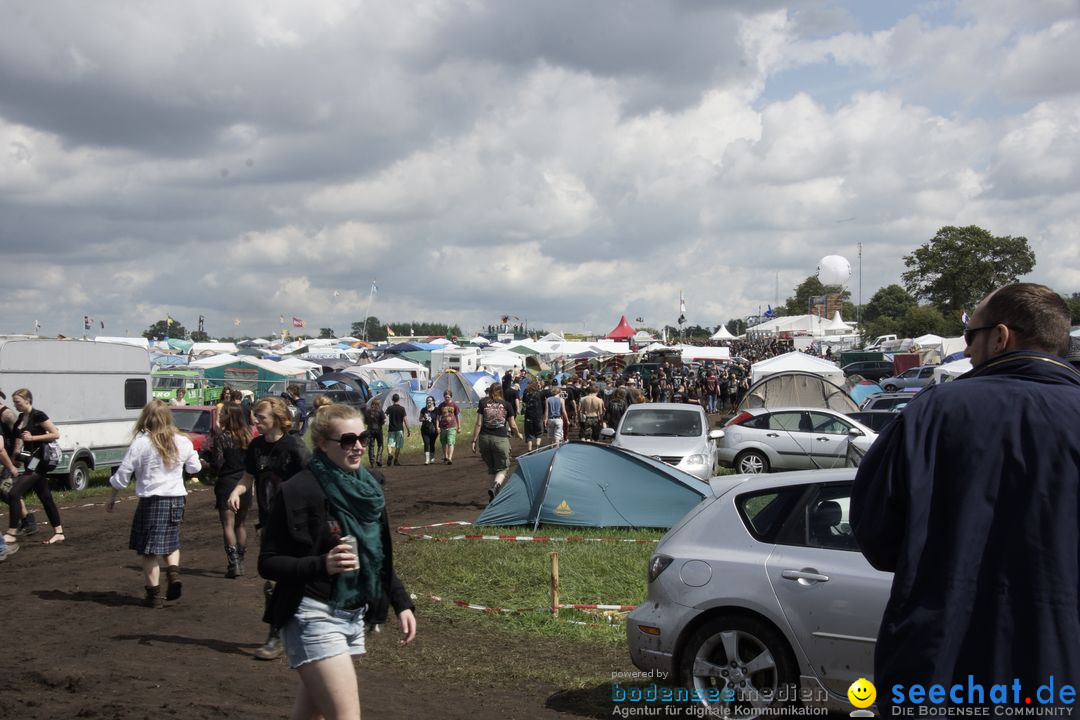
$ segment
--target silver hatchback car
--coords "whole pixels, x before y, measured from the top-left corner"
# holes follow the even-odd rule
[[[605,429],[601,435],[612,440],[612,445],[650,456],[704,480],[708,480],[714,473],[717,460],[717,441],[725,435],[722,430],[709,428],[708,417],[700,405],[679,403],[642,403],[631,405],[623,415],[617,430]]]
[[[839,412],[822,408],[780,407],[747,409],[734,417],[725,425],[723,437],[718,441],[717,450],[718,460],[721,465],[732,467],[739,473],[763,473],[777,470],[826,469],[846,467],[853,464],[852,455],[863,456],[877,437],[876,432]]]
[[[892,575],[874,570],[859,552],[848,521],[848,506],[855,470],[791,472],[780,476],[730,476],[711,479],[714,496],[703,501],[662,539],[648,565],[648,599],[630,614],[626,628],[633,664],[669,684],[695,690],[706,706],[729,717],[755,717],[764,708],[803,702],[846,712],[852,709],[846,695],[851,684],[860,678],[872,679],[874,646],[881,618],[890,591]]]

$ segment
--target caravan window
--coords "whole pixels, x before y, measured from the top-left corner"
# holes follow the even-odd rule
[[[147,384],[145,379],[128,379],[125,382],[124,395],[125,409],[140,409],[146,405],[147,401]]]

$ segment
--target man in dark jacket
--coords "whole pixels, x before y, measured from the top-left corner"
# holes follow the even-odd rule
[[[1080,517],[1080,434],[1080,374],[1062,359],[1068,342],[1069,312],[1062,298],[1045,286],[1025,283],[1006,286],[986,297],[975,310],[965,334],[974,369],[956,381],[922,391],[880,436],[859,466],[851,502],[851,523],[862,552],[876,569],[894,572],[892,590],[879,631],[874,667],[879,710],[884,718],[892,714],[889,705],[912,705],[914,695],[942,685],[945,704],[994,704],[993,686],[1008,686],[1006,704],[1026,707],[1025,698],[1035,700],[1040,686],[1052,685],[1055,689],[1038,697],[1038,704],[1063,704],[1062,686],[1080,686]]]

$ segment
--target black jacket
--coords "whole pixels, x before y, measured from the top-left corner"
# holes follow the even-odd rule
[[[273,502],[269,521],[263,536],[258,565],[260,576],[277,582],[271,598],[270,619],[272,627],[281,628],[293,616],[301,601],[307,581],[325,576],[326,553],[319,550],[330,546],[329,503],[318,481],[309,470],[303,470],[281,484]],[[385,623],[390,604],[397,613],[414,607],[404,586],[393,570],[392,543],[388,517],[384,509],[381,519],[383,552],[382,581],[383,594],[368,607],[366,622],[377,624]]]

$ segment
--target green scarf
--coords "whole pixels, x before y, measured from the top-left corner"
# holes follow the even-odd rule
[[[320,484],[330,503],[332,514],[342,527],[342,536],[351,535],[357,538],[359,553],[359,571],[336,574],[330,605],[336,608],[353,609],[378,597],[381,592],[380,581],[383,559],[381,528],[381,516],[385,506],[385,499],[379,482],[362,467],[353,472],[347,472],[329,460],[323,452],[316,450],[308,466]]]

